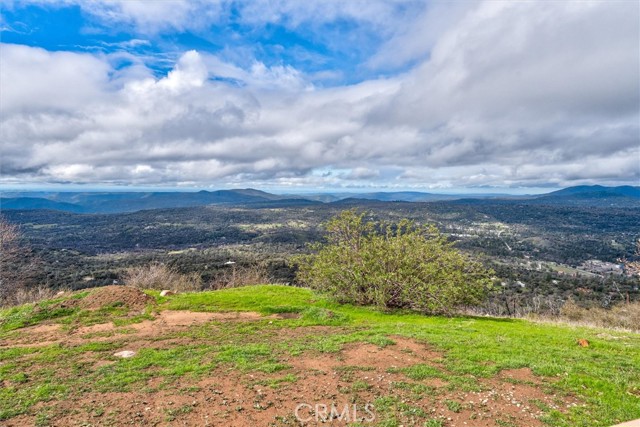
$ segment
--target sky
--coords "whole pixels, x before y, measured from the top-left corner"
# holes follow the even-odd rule
[[[252,0],[91,0],[0,0],[0,188],[255,188],[280,191],[332,191],[531,192],[583,184],[640,185],[640,1],[578,1]]]

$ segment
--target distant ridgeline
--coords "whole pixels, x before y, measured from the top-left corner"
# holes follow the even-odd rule
[[[365,204],[373,202],[416,202],[455,201],[459,203],[480,204],[488,202],[568,206],[635,208],[640,207],[640,186],[605,187],[601,186],[574,186],[546,194],[529,196],[517,196],[502,194],[478,195],[450,195],[419,192],[332,193],[296,195],[277,195],[254,189],[243,189],[190,192],[4,192],[0,194],[0,210],[34,210],[38,209],[53,210],[77,213],[111,213],[132,212],[153,209],[191,207],[211,205],[253,205],[257,207],[284,206],[325,203],[350,204]]]

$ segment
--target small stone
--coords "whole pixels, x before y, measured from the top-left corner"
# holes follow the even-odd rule
[[[128,350],[123,350],[125,351],[121,351],[114,354],[115,357],[125,358],[129,358],[133,357],[136,353],[136,352]]]
[[[170,290],[163,290],[160,292],[160,296],[163,297],[173,295],[175,295],[175,292]]]

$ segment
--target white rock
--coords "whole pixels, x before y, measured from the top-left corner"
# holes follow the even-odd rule
[[[126,350],[122,351],[121,351],[114,354],[115,357],[128,358],[133,357],[136,353],[137,352]]]
[[[161,297],[172,295],[173,295],[176,293],[170,290],[162,290],[160,294]]]

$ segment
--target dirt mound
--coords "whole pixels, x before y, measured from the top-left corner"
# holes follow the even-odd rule
[[[150,303],[154,301],[153,298],[147,295],[143,292],[135,288],[124,286],[108,286],[94,289],[91,293],[81,300],[79,304],[81,308],[90,310],[99,309],[106,306],[110,306],[119,303],[124,307],[137,311],[142,311]]]

